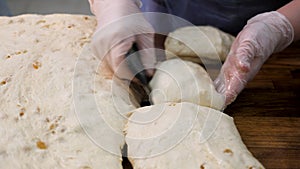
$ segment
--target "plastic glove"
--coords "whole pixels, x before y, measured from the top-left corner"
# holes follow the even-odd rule
[[[222,67],[219,75],[214,82],[216,87],[217,91],[225,95],[226,99],[226,106],[234,101],[237,96],[244,88],[248,81],[252,80],[264,63],[273,52],[278,52],[282,50],[288,46],[293,40],[294,36],[294,31],[292,26],[285,16],[277,12],[269,12],[267,13],[260,14],[250,19],[247,24],[239,34],[233,44],[226,60]]]
[[[142,50],[140,59],[145,69],[148,76],[153,76],[153,70],[156,60],[153,49],[154,49],[154,31],[150,24],[145,19],[140,11],[139,6],[140,5],[138,0],[89,0],[90,2],[91,10],[96,17],[98,23],[97,28],[93,36],[92,43],[93,49],[95,54],[108,64],[113,71],[119,78],[137,81],[137,79],[133,79],[133,74],[124,60],[125,59],[125,55],[130,49],[133,43],[137,43],[139,50]]]

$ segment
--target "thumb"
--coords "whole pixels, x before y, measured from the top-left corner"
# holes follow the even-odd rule
[[[135,82],[139,82],[138,81],[134,76],[134,75],[130,69],[129,69],[128,65],[125,54],[126,55],[130,49],[132,45],[134,40],[133,38],[130,38],[114,46],[110,51],[107,57],[105,58],[108,64],[109,64],[115,75],[121,79],[131,80]]]
[[[157,61],[155,54],[154,41],[154,34],[149,34],[151,33],[147,34],[138,35],[137,41],[140,52],[141,57],[140,59],[144,68],[145,69],[147,74],[149,77],[153,76],[155,68]]]

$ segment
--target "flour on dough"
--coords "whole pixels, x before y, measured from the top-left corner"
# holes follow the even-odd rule
[[[151,88],[151,98],[154,104],[158,104],[168,102],[189,102],[208,107],[211,107],[215,109],[220,110],[223,108],[225,101],[224,97],[215,90],[213,83],[211,79],[205,70],[199,65],[191,62],[178,59],[171,59],[160,63],[157,67],[157,70],[149,84]]]
[[[82,53],[83,47],[89,44],[97,22],[94,17],[78,15],[23,15],[15,17],[0,17],[0,24],[0,122],[0,168],[14,169],[43,168],[48,169],[61,168],[85,169],[89,168],[122,169],[121,149],[124,144],[123,130],[126,120],[125,114],[119,113],[135,109],[137,105],[135,101],[129,98],[130,92],[122,83],[115,83],[116,90],[122,93],[120,97],[111,92],[113,81],[108,71],[101,68],[97,74],[94,66],[92,70],[89,66],[99,62],[92,54],[91,50],[87,47],[86,53]],[[95,119],[88,124],[84,123],[80,124],[73,101],[75,96],[88,108],[90,103],[85,96],[94,96],[102,117],[102,122]],[[75,95],[84,94],[79,92],[74,93],[72,83],[74,79],[81,79],[84,85],[86,72],[95,75],[95,88],[82,88],[86,95]],[[74,76],[77,60],[80,55],[86,57],[83,63],[87,65],[84,69],[78,69],[82,72]],[[97,138],[89,137],[85,130],[91,126],[91,132],[97,132]],[[109,142],[111,147],[102,147],[96,144],[98,140],[105,142]],[[85,117],[89,117],[96,108],[86,109]],[[116,104],[123,108],[122,110],[118,110]],[[99,128],[92,128],[98,124]],[[109,126],[111,130],[104,130]],[[106,151],[108,149],[115,152]]]
[[[196,105],[191,103],[166,103],[140,108],[134,111],[127,125],[126,133],[126,142],[128,146],[128,152],[129,158],[132,163],[134,168],[151,169],[173,169],[178,168],[199,169],[216,169],[214,168],[231,169],[244,168],[261,169],[265,168],[251,154],[243,143],[231,117],[223,113],[213,109]]]
[[[209,63],[215,61],[225,61],[226,57],[230,50],[230,48],[235,38],[231,35],[211,26],[192,26],[180,28],[169,34],[165,42],[166,57],[169,59],[176,57],[179,57],[183,59],[198,63]]]

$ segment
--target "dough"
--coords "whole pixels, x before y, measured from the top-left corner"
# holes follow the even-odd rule
[[[160,63],[157,67],[157,70],[149,84],[151,89],[151,99],[154,104],[158,104],[168,102],[189,102],[204,106],[213,108],[218,110],[222,109],[225,102],[225,98],[214,89],[213,83],[206,71],[199,65],[191,62],[178,59],[172,59]]]
[[[235,38],[232,35],[225,33],[218,29],[210,26],[201,26],[195,27],[189,26],[191,27],[185,27],[178,29],[173,32],[169,33],[169,34],[165,42],[166,55],[167,59],[178,57],[183,58],[181,59],[187,60],[198,63],[210,63],[214,61],[225,61],[226,58],[230,50],[232,44]]]
[[[182,169],[186,168],[191,169],[214,169],[218,168],[227,169],[240,169],[244,168],[249,169],[260,169],[264,168],[251,154],[243,143],[239,134],[235,126],[232,118],[223,113],[210,108],[200,106],[190,103],[166,103],[162,104],[140,108],[132,112],[132,115],[127,125],[126,133],[126,142],[128,146],[128,152],[129,158],[134,167],[138,169],[173,169],[178,168]]]
[[[63,168],[86,169],[92,168],[111,169],[122,169],[121,149],[125,143],[123,130],[129,116],[134,112],[132,119],[128,124],[127,137],[128,147],[131,160],[136,168],[191,168],[211,165],[216,168],[227,167],[231,165],[236,168],[261,166],[251,155],[243,144],[234,126],[231,118],[217,111],[187,103],[169,103],[137,109],[140,98],[130,90],[125,82],[114,78],[110,69],[104,64],[97,65],[101,61],[91,53],[90,39],[96,25],[96,21],[94,17],[78,15],[24,15],[15,17],[0,17],[0,133],[0,168],[14,169],[49,168]],[[172,60],[160,64],[162,68],[168,70],[185,90],[189,89],[181,101],[188,99],[199,101],[199,97],[191,95],[194,91],[201,93],[200,101],[207,106],[219,109],[223,103],[212,88],[211,81],[202,68],[189,62],[180,62]],[[208,126],[214,127],[219,120],[220,124],[209,140],[200,145],[197,139],[206,140],[205,133],[201,138],[197,135],[201,128],[204,119],[208,119]],[[168,128],[176,130],[168,136],[154,142],[146,142],[147,146],[142,142],[129,139],[136,137],[152,136]],[[165,150],[165,146],[172,148],[165,155],[143,160],[135,159],[137,155],[147,155]],[[151,82],[152,86],[163,86],[160,74],[164,75],[158,71],[155,76],[157,80]],[[145,123],[135,124],[136,120],[148,120],[149,117],[157,119]],[[152,110],[146,116],[136,112]],[[157,118],[157,113],[166,107],[161,116]],[[153,145],[162,145],[160,149],[153,149]],[[183,109],[184,115],[180,115],[179,107]],[[178,88],[171,86],[174,92],[178,92]],[[191,74],[199,76],[195,80]],[[184,80],[187,76],[190,83]],[[177,71],[179,66],[182,71]],[[206,130],[211,132],[211,127]],[[212,90],[213,95],[208,94]],[[203,85],[199,85],[200,80]],[[237,163],[237,159],[242,161]]]
[[[122,169],[121,149],[124,144],[123,130],[126,120],[124,113],[134,109],[138,106],[129,90],[123,82],[112,80],[111,72],[104,65],[100,66],[100,70],[96,73],[99,60],[93,56],[88,44],[96,25],[95,17],[76,15],[50,15],[46,16],[32,15],[24,15],[15,17],[0,17],[0,24],[0,127],[0,168],[14,169],[49,168],[63,168],[86,169],[91,168]],[[95,87],[86,85],[89,79],[90,74],[95,80]],[[90,98],[94,98],[97,107],[90,102]],[[92,113],[100,114],[99,118],[94,117]],[[81,53],[84,45],[86,49]]]

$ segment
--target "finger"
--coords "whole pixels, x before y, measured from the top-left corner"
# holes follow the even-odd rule
[[[221,76],[223,75],[220,75],[224,73],[222,72],[220,72],[220,73],[217,77],[213,82],[214,85],[216,89],[219,89],[217,88],[221,85],[222,81],[221,83],[222,79]],[[217,91],[218,91],[219,90],[217,90]]]
[[[223,107],[226,107],[232,103],[233,102],[234,102],[237,96],[236,94],[232,93],[228,93],[230,92],[226,93],[225,98],[226,96],[225,106]]]
[[[235,55],[237,56],[235,57],[236,59],[234,60],[235,64],[239,71],[246,73],[250,71],[251,67],[251,63],[253,59],[251,58],[250,60],[249,55],[247,52],[241,52]]]
[[[214,83],[215,88],[218,93],[223,94],[224,94],[225,90],[225,84],[223,76],[224,76],[222,72],[218,75],[218,77],[214,80],[213,84]]]
[[[238,37],[235,41],[235,46],[233,50],[234,55],[236,55],[237,60],[241,61],[238,63],[241,70],[245,72],[249,72],[250,70],[250,65],[254,59],[256,55],[261,52],[257,51],[261,48],[258,47],[257,41],[256,43],[253,39],[253,37],[256,35],[252,35],[252,33],[245,30],[243,30],[243,31],[239,33]]]
[[[227,58],[223,66],[221,71],[222,75],[216,82],[218,92],[224,92],[226,99],[226,105],[232,103],[236,98],[238,94],[242,91],[249,79],[249,75],[253,68],[253,62],[256,52],[257,54],[256,48],[254,44],[249,37],[248,32],[243,31],[239,33],[239,34],[233,43],[231,49]]]
[[[156,63],[157,62],[155,54],[154,41],[154,34],[141,34],[143,35],[138,35],[137,41],[139,49],[141,49],[140,53],[141,57],[140,59],[144,68],[145,69],[147,74],[149,77],[153,76]]]
[[[236,71],[234,71],[232,76],[230,78],[226,87],[226,93],[225,91],[226,100],[226,105],[230,104],[231,103],[235,100],[237,96],[242,90],[245,86],[247,82],[245,79],[245,75],[240,72]]]
[[[106,59],[107,59],[107,61],[111,67],[113,71],[116,76],[122,79],[131,80],[138,82],[138,81],[134,76],[134,75],[128,66],[128,64],[125,55],[127,54],[131,47],[133,43],[134,39],[132,38],[128,39],[126,39],[126,40],[116,45],[110,50],[109,55]]]

